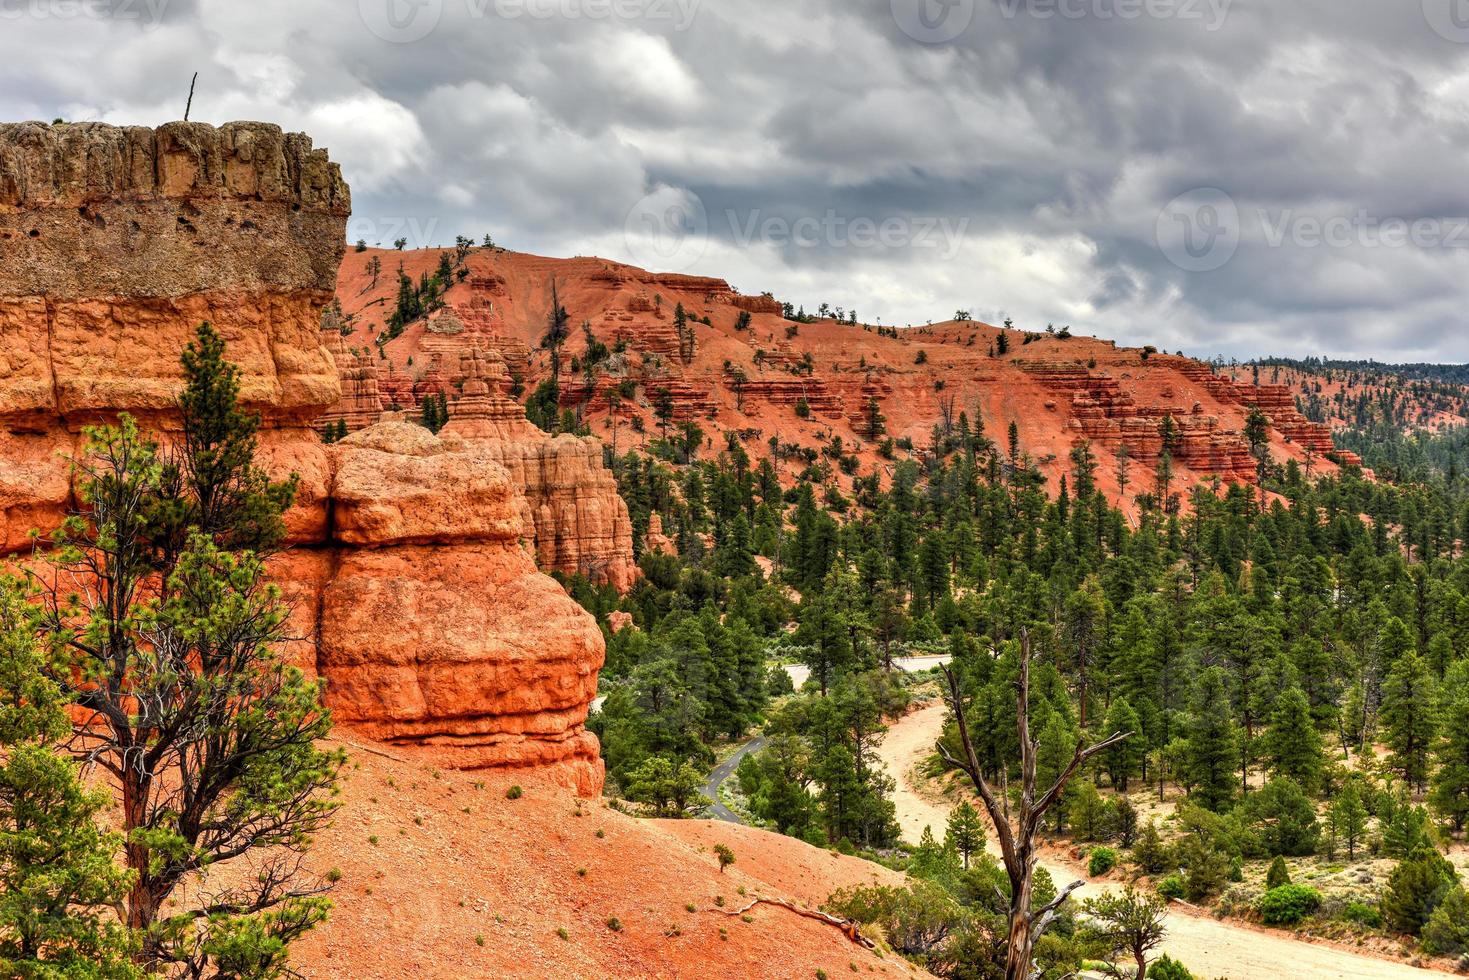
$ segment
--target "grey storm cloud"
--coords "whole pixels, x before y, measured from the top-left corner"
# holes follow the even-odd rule
[[[885,324],[947,319],[957,308],[1030,327],[1068,323],[1077,331],[1205,355],[1313,354],[1469,362],[1463,315],[1469,291],[1469,2],[1458,0],[470,0],[0,0],[0,116],[157,124],[181,116],[190,75],[200,72],[193,119],[259,118],[309,132],[339,160],[354,188],[353,238],[434,246],[465,234],[544,254],[591,254],[726,278],[809,307],[831,301]]]

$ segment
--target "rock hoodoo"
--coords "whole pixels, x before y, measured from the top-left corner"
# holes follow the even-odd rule
[[[262,415],[261,456],[270,468],[302,475],[302,496],[290,517],[293,547],[274,570],[294,608],[293,660],[327,681],[327,700],[339,723],[458,768],[540,767],[586,794],[599,791],[602,775],[596,741],[583,727],[605,649],[598,626],[536,563],[523,540],[554,556],[611,553],[631,541],[625,512],[592,442],[549,440],[492,398],[484,381],[468,387],[486,403],[479,435],[436,437],[417,425],[379,417],[377,365],[346,350],[340,331],[323,323],[343,254],[350,196],[338,169],[307,137],[260,123],[170,124],[158,129],[28,123],[0,127],[0,553],[28,549],[30,528],[51,529],[73,503],[65,455],[78,451],[82,427],[130,411],[144,427],[165,433],[178,424],[174,406],[181,380],[179,354],[202,320],[214,323],[241,369],[242,401]],[[355,435],[329,448],[312,429],[317,419],[342,406]]]

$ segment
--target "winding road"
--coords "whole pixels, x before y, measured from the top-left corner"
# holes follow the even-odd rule
[[[1176,905],[1167,919],[1168,934],[1163,949],[1200,977],[1251,980],[1274,978],[1294,980],[1410,980],[1454,975],[1295,938],[1284,933],[1189,913]],[[942,836],[951,804],[923,794],[913,774],[914,767],[931,754],[942,729],[946,707],[939,701],[911,713],[892,725],[878,752],[896,783],[894,797],[899,823],[906,840],[917,841],[926,825]],[[1049,861],[1040,861],[1059,885],[1086,877],[1076,869]],[[1115,884],[1089,883],[1075,893],[1077,902],[1116,888]],[[992,829],[986,845],[994,850]]]
[[[704,795],[712,801],[712,805],[705,812],[704,817],[742,825],[743,820],[720,800],[719,789],[721,784],[733,774],[745,756],[760,749],[765,743],[765,738],[761,736],[753,739],[742,746],[727,759],[711,772],[703,790]]]

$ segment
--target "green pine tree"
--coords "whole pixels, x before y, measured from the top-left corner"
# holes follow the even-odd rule
[[[1386,742],[1391,749],[1390,764],[1409,784],[1421,792],[1426,788],[1436,727],[1435,708],[1436,686],[1427,663],[1415,652],[1410,650],[1391,668],[1383,685],[1382,720]]]
[[[1434,753],[1438,767],[1432,779],[1430,802],[1434,809],[1451,824],[1455,833],[1462,833],[1469,818],[1469,691],[1463,686],[1469,679],[1463,675],[1469,671],[1460,670],[1451,671],[1445,687],[1453,692],[1444,711],[1442,732]]]
[[[17,581],[0,578],[0,974],[11,977],[123,979],[142,976],[130,960],[137,944],[110,914],[127,893],[133,878],[112,861],[123,843],[120,835],[99,830],[98,813],[109,803],[106,792],[90,792],[80,782],[76,764],[57,747],[72,732],[61,687],[47,675],[48,657],[37,644],[37,617]]]
[[[1328,815],[1332,837],[1346,846],[1350,860],[1355,858],[1355,851],[1365,835],[1369,816],[1356,780],[1348,780],[1331,802]]]
[[[342,755],[315,746],[330,732],[330,717],[320,705],[321,688],[276,653],[286,636],[286,608],[265,578],[264,559],[285,541],[283,513],[293,497],[296,482],[274,483],[254,464],[256,418],[238,409],[238,371],[223,360],[223,343],[206,323],[182,358],[187,382],[180,403],[183,428],[177,450],[164,457],[125,414],[117,426],[88,430],[84,454],[75,462],[78,496],[86,510],[65,522],[36,584],[47,632],[63,654],[54,676],[91,713],[94,723],[75,731],[77,746],[94,760],[118,800],[125,861],[134,879],[123,904],[124,923],[141,937],[140,966],[227,975],[269,975],[285,969],[289,944],[325,918],[322,883],[304,876],[290,859],[264,866],[231,886],[211,877],[213,914],[201,917],[179,893],[192,895],[204,873],[256,855],[303,853],[335,809],[330,797]],[[80,594],[65,584],[81,579],[96,583]]]
[[[983,823],[977,810],[966,799],[951,811],[948,822],[946,840],[962,857],[964,870],[969,870],[971,855],[983,852],[985,845],[985,832]]]
[[[1192,716],[1187,739],[1186,764],[1192,786],[1191,795],[1201,806],[1218,811],[1233,799],[1239,785],[1235,766],[1239,741],[1229,713],[1229,701],[1222,668],[1210,666],[1200,675],[1192,706]]]
[[[1314,724],[1308,699],[1298,687],[1292,687],[1277,698],[1265,739],[1265,750],[1272,769],[1277,775],[1290,777],[1308,793],[1314,794],[1319,791],[1325,766],[1325,760],[1321,737]]]

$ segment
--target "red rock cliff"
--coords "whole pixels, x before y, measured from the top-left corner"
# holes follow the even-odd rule
[[[351,199],[337,167],[304,136],[261,123],[173,124],[153,129],[28,123],[0,127],[0,552],[26,549],[30,528],[50,529],[74,503],[64,456],[79,450],[81,426],[129,411],[146,427],[165,433],[178,424],[174,406],[181,380],[179,354],[202,320],[216,325],[241,369],[242,399],[262,415],[261,450],[268,467],[302,475],[302,499],[289,517],[295,549],[280,558],[276,572],[295,608],[293,659],[327,681],[327,699],[339,723],[459,768],[547,767],[561,781],[592,794],[602,782],[596,741],[583,727],[603,655],[602,637],[593,620],[537,567],[523,544],[529,520],[542,511],[554,522],[578,502],[522,495],[524,459],[552,468],[582,450],[522,449],[512,428],[493,443],[433,436],[418,426],[387,421],[328,448],[311,427],[342,398],[337,352],[322,343],[322,312],[333,296]]]

